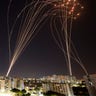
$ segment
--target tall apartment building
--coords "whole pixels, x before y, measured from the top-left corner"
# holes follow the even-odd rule
[[[24,89],[24,83],[23,79],[19,78],[14,78],[8,77],[0,76],[0,92],[9,91],[14,88],[17,88],[21,90]]]

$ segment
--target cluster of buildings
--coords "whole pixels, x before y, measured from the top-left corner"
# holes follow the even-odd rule
[[[23,79],[18,78],[14,78],[2,76],[0,76],[0,92],[3,92],[8,91],[14,88],[23,89],[24,89],[24,83]]]
[[[25,89],[29,87],[30,89],[36,86],[37,85],[39,85],[43,87],[43,85],[50,84],[48,83],[55,84],[53,83],[57,84],[55,83],[62,84],[66,84],[64,83],[69,82],[69,77],[68,76],[58,75],[54,75],[52,76],[46,76],[42,78],[38,79],[32,78],[15,78],[3,76],[0,76],[0,90],[1,92],[8,91],[14,88],[16,88],[20,90]],[[78,79],[77,81],[75,77],[72,77],[72,81],[73,80],[72,82],[75,82],[79,81]]]
[[[51,91],[57,92],[63,94],[68,94],[67,91],[68,89],[69,91],[70,87],[77,87],[82,86],[80,87],[85,88],[86,86],[85,82],[86,83],[84,80],[80,80],[76,79],[77,78],[72,76],[57,75],[53,75],[51,76],[46,76],[42,78],[38,79],[32,78],[14,78],[10,77],[0,76],[0,93],[7,92],[11,92],[9,91],[15,88],[21,90],[25,89],[26,91],[30,93],[34,92],[34,94],[36,89],[37,91],[37,89],[44,93],[44,92]],[[92,75],[90,76],[95,78],[94,80],[96,80],[96,76],[96,75]],[[93,81],[95,82],[96,82],[96,81]]]

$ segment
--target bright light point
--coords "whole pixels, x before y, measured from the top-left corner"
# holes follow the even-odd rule
[[[42,94],[38,95],[41,96],[45,96]]]
[[[68,5],[70,3],[68,2],[65,4]]]
[[[64,7],[64,4],[61,4],[61,7]]]
[[[74,7],[72,7],[72,10],[74,10]]]
[[[0,92],[0,96],[14,96],[16,95],[10,92]]]
[[[82,9],[84,9],[83,5],[81,8]]]
[[[71,12],[75,11],[73,10],[72,8]]]
[[[5,89],[2,89],[1,91],[2,93],[5,92]]]
[[[58,5],[54,4],[55,7]]]
[[[77,16],[81,15],[79,14],[81,13],[77,13]]]
[[[71,14],[71,12],[68,13]]]

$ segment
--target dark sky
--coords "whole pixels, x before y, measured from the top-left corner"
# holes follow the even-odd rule
[[[68,70],[66,64],[63,54],[54,41],[49,30],[49,24],[47,20],[46,25],[43,26],[41,30],[37,35],[32,41],[23,53],[19,58],[13,67],[11,71],[10,76],[30,77],[41,77],[46,75],[59,74],[64,74],[64,75],[68,74]],[[95,9],[96,1],[94,0],[85,0],[83,4],[84,4],[85,7],[81,15],[78,19],[74,21],[73,26],[72,35],[72,39],[80,57],[80,58],[86,67],[88,71],[90,74],[95,73],[96,73],[96,14]],[[8,38],[7,33],[8,35],[7,28],[7,19],[6,21],[7,15],[7,9],[9,0],[1,0],[0,3],[0,75],[6,75],[9,65],[8,62]],[[10,24],[12,24],[12,20],[14,20],[14,16],[19,12],[22,7],[24,3],[24,0],[13,0],[13,2],[11,6],[10,19],[11,19]],[[78,64],[72,64],[73,74],[77,76],[81,76],[85,74],[84,73],[81,68]]]

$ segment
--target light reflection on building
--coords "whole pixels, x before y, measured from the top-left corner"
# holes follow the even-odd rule
[[[28,92],[31,93],[33,93],[31,92],[36,93],[35,89],[38,88],[39,88],[40,92],[42,92],[53,91],[61,94],[65,94],[67,96],[66,94],[68,94],[68,86],[70,87],[69,89],[73,87],[79,87],[81,86],[82,88],[87,86],[86,85],[84,79],[80,80],[76,79],[77,78],[73,76],[71,77],[72,76],[57,75],[54,75],[50,76],[45,76],[41,78],[38,79],[34,78],[14,78],[10,77],[0,76],[0,93],[5,92],[11,92],[9,91],[15,88],[20,90],[24,89]]]

